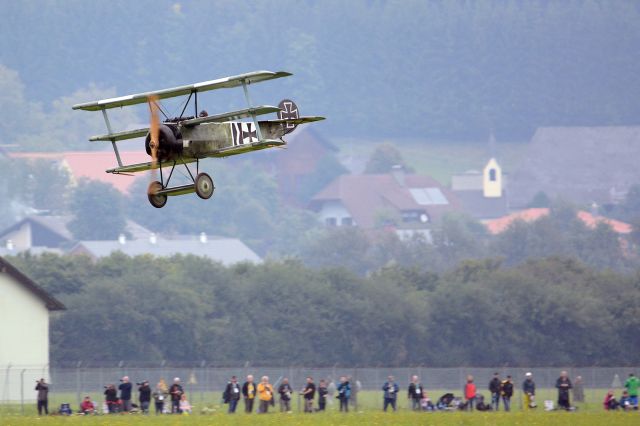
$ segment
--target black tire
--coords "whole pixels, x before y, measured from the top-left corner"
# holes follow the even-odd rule
[[[212,178],[208,174],[204,173],[199,173],[195,179],[195,191],[198,196],[203,199],[208,199],[212,196],[215,189]]]
[[[167,198],[168,198],[166,194],[156,194],[156,192],[162,189],[162,185],[159,181],[155,181],[150,183],[148,187],[148,199],[151,205],[156,208],[161,208],[165,206],[167,202]]]

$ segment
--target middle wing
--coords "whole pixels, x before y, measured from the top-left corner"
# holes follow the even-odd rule
[[[205,117],[200,117],[182,121],[180,125],[189,127],[205,123],[214,122],[222,122],[241,119],[256,115],[263,115],[280,111],[279,107],[264,105],[256,107],[243,109]],[[92,136],[88,141],[117,141],[147,136],[149,128],[139,129],[96,136]]]

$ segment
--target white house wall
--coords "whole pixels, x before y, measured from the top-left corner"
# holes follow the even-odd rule
[[[11,240],[13,244],[13,250],[16,252],[27,250],[31,247],[31,226],[27,223],[25,223],[17,229],[8,233],[2,237],[2,245],[6,246],[6,241]]]
[[[49,312],[41,299],[37,297],[7,274],[0,273],[0,401],[19,401],[24,393],[25,399],[32,400],[36,398],[33,390],[36,380],[42,377],[47,378],[49,358]]]
[[[350,213],[340,201],[324,201],[318,213],[318,218],[322,223],[326,223],[326,220],[330,218],[335,218],[337,226],[341,226],[343,218],[352,218]],[[355,219],[354,222],[355,225]]]

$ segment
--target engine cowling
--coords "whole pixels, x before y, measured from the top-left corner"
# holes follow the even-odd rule
[[[183,144],[181,138],[178,138],[171,127],[165,124],[161,124],[159,127],[159,136],[158,161],[162,162],[176,159],[182,154],[183,148]],[[148,155],[152,155],[150,146],[151,138],[151,134],[148,133],[145,140],[145,149]]]

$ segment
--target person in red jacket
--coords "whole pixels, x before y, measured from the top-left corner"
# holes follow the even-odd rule
[[[611,410],[617,410],[619,404],[614,395],[614,391],[613,390],[609,390],[605,397],[604,402],[603,400],[604,409],[608,411]]]
[[[466,402],[466,408],[471,411],[473,411],[476,398],[476,386],[472,375],[467,375],[467,382],[464,388],[464,394]]]
[[[92,401],[91,400],[90,396],[86,396],[82,402],[80,406],[80,412],[86,415],[91,414],[95,414],[95,407]]]

